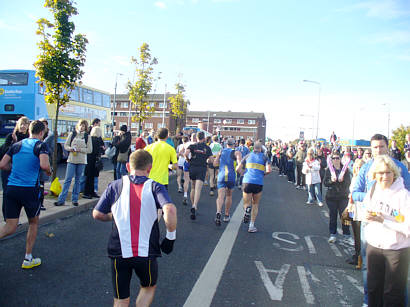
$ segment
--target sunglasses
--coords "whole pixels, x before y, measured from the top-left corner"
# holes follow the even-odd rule
[[[340,157],[332,157],[332,160],[340,160]]]

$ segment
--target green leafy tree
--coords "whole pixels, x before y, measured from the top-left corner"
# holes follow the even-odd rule
[[[37,21],[38,28],[36,33],[42,38],[38,45],[41,52],[38,56],[34,65],[36,69],[36,75],[39,79],[39,83],[44,89],[46,103],[56,106],[55,107],[54,136],[53,171],[52,178],[56,178],[57,162],[57,142],[58,136],[57,129],[57,125],[60,107],[69,102],[69,95],[74,88],[76,82],[80,80],[84,73],[82,70],[85,62],[85,58],[86,46],[88,42],[84,35],[78,34],[74,36],[75,24],[69,19],[74,15],[78,14],[77,10],[74,6],[74,2],[70,0],[46,0],[44,6],[50,10],[54,19],[54,24],[43,17]]]
[[[393,136],[392,136],[390,141],[391,143],[391,140],[395,140],[397,145],[402,155],[402,159],[404,156],[404,145],[406,141],[406,134],[409,134],[410,132],[410,126],[406,126],[402,125],[400,127],[393,131]]]
[[[151,90],[153,85],[154,79],[153,77],[154,67],[158,62],[156,58],[152,58],[148,43],[143,43],[139,49],[139,58],[132,57],[131,62],[135,64],[136,68],[137,80],[133,85],[130,81],[127,86],[129,91],[129,99],[134,106],[137,114],[132,117],[132,122],[138,122],[139,126],[139,134],[141,134],[143,122],[152,116],[155,111],[155,107],[150,105],[148,98],[148,94]]]
[[[175,120],[177,130],[182,128],[182,123],[187,110],[189,104],[189,100],[185,100],[184,97],[185,88],[184,87],[181,83],[174,84],[177,91],[177,94],[167,99],[170,101],[170,107],[172,116]]]

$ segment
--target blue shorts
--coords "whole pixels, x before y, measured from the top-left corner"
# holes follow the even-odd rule
[[[40,209],[41,205],[40,200],[40,191],[38,187],[29,187],[11,186],[7,186],[5,197],[6,197],[5,218],[8,219],[16,219],[20,217],[20,213],[23,206],[28,218],[34,218],[40,214]]]
[[[217,184],[217,189],[224,188],[233,189],[235,185],[235,182],[233,181],[226,181],[228,182],[222,181],[218,181]]]
[[[190,167],[189,162],[185,161],[184,164],[183,169],[185,172],[189,172],[189,165]]]
[[[181,170],[183,170],[183,166],[179,166],[177,167]]]

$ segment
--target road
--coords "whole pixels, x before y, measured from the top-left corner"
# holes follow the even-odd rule
[[[176,193],[175,177],[171,181],[169,186],[171,197],[178,207],[178,222],[177,239],[174,252],[159,259],[159,279],[155,298],[152,306],[211,306],[215,307],[228,306],[361,306],[362,296],[361,273],[344,261],[353,252],[351,247],[341,243],[331,244],[327,243],[328,233],[327,207],[305,206],[306,191],[297,190],[283,178],[274,173],[266,177],[264,192],[256,225],[260,232],[250,234],[242,222],[242,208],[236,209],[241,202],[239,190],[234,192],[231,222],[218,228],[213,222],[215,211],[215,198],[204,193],[199,205],[197,220],[191,221],[189,217],[189,208],[182,205],[182,194]],[[39,230],[38,238],[33,255],[42,258],[44,264],[32,270],[24,271],[20,268],[24,254],[25,234],[20,234],[0,242],[0,293],[0,306],[110,306],[112,302],[112,290],[109,260],[106,255],[106,245],[112,224],[95,221],[91,218],[91,210],[87,212],[43,226]],[[131,288],[132,301],[136,298],[138,284],[135,277]],[[206,186],[204,192],[210,191]]]

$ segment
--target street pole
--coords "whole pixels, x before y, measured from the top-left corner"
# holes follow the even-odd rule
[[[115,117],[116,100],[117,81],[118,74],[119,75],[124,75],[121,73],[116,73],[115,82],[114,94],[113,105],[112,123],[112,138],[114,138],[114,133]]]
[[[318,138],[319,123],[320,107],[321,89],[321,83],[316,81],[307,80],[303,80],[303,82],[306,82],[313,83],[319,86],[318,97],[318,101],[317,116],[316,133],[316,141]]]
[[[165,114],[166,104],[167,106],[166,101],[166,96],[167,84],[165,84],[164,98],[163,105],[162,123],[162,127],[164,128],[165,118]]]

